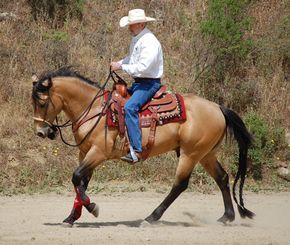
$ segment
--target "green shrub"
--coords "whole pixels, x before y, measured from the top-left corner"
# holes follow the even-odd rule
[[[218,58],[222,59],[228,56],[235,56],[238,58],[243,58],[248,52],[251,44],[251,40],[243,38],[244,32],[250,28],[250,18],[243,18],[243,9],[245,8],[247,1],[241,0],[210,0],[208,8],[208,17],[205,21],[201,23],[201,31],[204,35],[209,37],[213,42],[214,46],[213,46],[215,53]]]
[[[205,41],[208,45],[208,49],[213,53],[212,66],[211,72],[213,75],[213,79],[223,83],[226,70],[227,71],[234,73],[238,63],[245,58],[251,49],[252,45],[252,41],[244,37],[244,32],[250,28],[251,24],[250,18],[244,16],[244,10],[247,6],[248,1],[242,0],[209,0],[207,18],[200,24],[201,32]]]
[[[252,146],[249,151],[249,156],[252,163],[252,173],[254,179],[262,179],[262,175],[263,165],[265,164],[270,168],[274,156],[276,152],[284,145],[283,134],[284,136],[284,129],[280,128],[273,128],[269,127],[265,121],[254,112],[250,112],[245,115],[245,122],[250,131],[254,137],[254,141]]]
[[[43,38],[46,40],[63,41],[65,42],[69,40],[69,34],[67,32],[59,31],[54,31],[52,32],[46,32],[43,34]]]

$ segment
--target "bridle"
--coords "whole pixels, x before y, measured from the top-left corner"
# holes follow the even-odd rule
[[[56,126],[57,125],[55,125],[52,123],[42,118],[38,117],[32,117],[34,120],[35,121],[43,122],[47,124],[48,126],[52,128]]]
[[[45,110],[44,118],[38,117],[33,117],[34,121],[44,122],[45,123],[51,128],[55,130],[55,125],[46,119],[48,109],[49,105],[49,102],[51,102],[54,107],[53,101],[52,103],[49,92],[50,87],[44,88],[44,87],[42,84],[40,89],[37,89],[41,91],[39,92],[46,92],[47,89],[48,93],[48,94],[46,99],[42,98],[38,96],[35,96],[34,99],[36,101],[40,104],[41,107],[45,107],[46,111]],[[50,83],[52,83],[51,79],[49,79]],[[42,103],[38,102],[40,101],[44,102]]]
[[[72,126],[78,122],[81,118],[85,118],[89,113],[94,103],[97,99],[105,94],[105,88],[111,77],[115,84],[118,83],[126,83],[118,74],[111,70],[111,66],[110,69],[109,74],[105,82],[101,87],[90,103],[87,107],[73,123],[71,120],[69,120],[62,124],[58,124],[58,119],[56,115],[55,121],[56,119],[56,124],[53,123],[47,120],[46,119],[47,112],[49,104],[49,102],[51,102],[53,106],[54,106],[51,100],[48,88],[48,98],[46,99],[38,98],[38,100],[40,100],[44,101],[44,105],[46,108],[45,116],[44,118],[38,117],[33,117],[34,121],[43,122],[49,126],[52,130],[57,131],[58,131],[63,142],[64,143],[69,146],[76,147],[80,146],[88,137],[93,131],[96,127],[100,121],[105,112],[108,107],[110,100],[112,91],[110,93],[107,100],[106,101],[102,103],[102,107],[100,111],[94,117],[98,117],[95,123],[91,129],[78,144],[72,144],[67,142],[64,138],[61,129],[67,127]],[[117,78],[117,82],[116,80],[114,76],[118,77]]]

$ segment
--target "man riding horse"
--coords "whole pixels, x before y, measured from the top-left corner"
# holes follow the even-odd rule
[[[139,126],[139,111],[153,96],[160,89],[160,79],[163,74],[163,55],[160,43],[151,31],[146,27],[146,23],[150,21],[155,21],[156,19],[146,16],[144,10],[140,9],[134,9],[129,11],[128,15],[120,19],[120,26],[123,27],[128,26],[128,29],[133,37],[129,49],[129,55],[123,59],[117,62],[111,62],[111,67],[112,71],[120,70],[121,69],[134,78],[134,82],[129,90],[128,90],[132,97],[127,102],[124,108],[125,117],[125,121],[127,128],[128,136],[130,143],[130,151],[127,155],[122,157],[121,159],[132,163],[139,161],[142,150],[142,137],[141,130]]]
[[[113,71],[121,69],[133,76],[135,80],[130,90],[133,95],[125,105],[125,116],[131,148],[130,153],[122,159],[135,163],[138,159],[138,153],[142,153],[142,160],[171,151],[176,151],[178,158],[174,182],[171,190],[162,202],[145,220],[150,223],[157,222],[179,195],[187,189],[190,177],[195,166],[200,163],[208,174],[215,180],[222,193],[224,205],[224,214],[217,220],[224,223],[231,222],[236,218],[231,195],[228,175],[217,158],[219,148],[227,133],[232,134],[238,143],[239,152],[238,167],[232,188],[233,197],[241,217],[253,218],[254,214],[244,206],[243,193],[243,187],[247,172],[247,166],[248,150],[252,141],[252,137],[239,115],[230,109],[224,107],[200,97],[192,93],[172,97],[168,94],[157,100],[150,100],[151,105],[145,105],[144,113],[147,109],[153,114],[147,114],[139,119],[138,114],[139,109],[153,96],[159,98],[157,91],[160,86],[160,79],[163,73],[162,49],[159,43],[153,34],[145,27],[146,22],[155,20],[146,16],[143,10],[130,10],[128,17],[121,18],[120,26],[128,25],[133,37],[128,57],[118,62],[112,62],[111,67]],[[58,70],[46,73],[39,78],[33,78],[32,99],[34,124],[36,134],[43,138],[55,139],[57,131],[61,132],[62,127],[72,126],[74,138],[79,149],[79,166],[73,171],[72,180],[76,194],[71,212],[62,223],[72,226],[81,216],[83,206],[94,216],[98,217],[98,205],[90,201],[86,191],[95,168],[108,160],[119,159],[126,154],[125,150],[116,148],[116,143],[121,130],[124,137],[124,132],[123,115],[121,111],[125,99],[116,100],[116,90],[110,93],[104,89],[108,79],[102,86],[84,77],[70,68],[65,67]],[[157,124],[161,125],[156,132],[156,140],[150,140],[142,149],[139,125],[140,119],[141,125],[147,124],[151,127],[143,128],[143,136],[154,139],[155,135],[154,129]],[[117,111],[119,127],[110,127],[109,122],[110,116]],[[62,110],[70,120],[63,124],[54,123]],[[236,196],[236,187],[239,182],[239,201]],[[170,121],[175,116],[178,120]]]

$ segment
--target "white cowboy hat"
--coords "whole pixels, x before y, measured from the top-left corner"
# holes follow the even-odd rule
[[[120,19],[120,27],[124,27],[128,25],[139,23],[142,23],[151,21],[155,21],[157,19],[149,17],[148,18],[145,14],[145,11],[142,9],[134,9],[129,11],[128,16],[125,16]]]

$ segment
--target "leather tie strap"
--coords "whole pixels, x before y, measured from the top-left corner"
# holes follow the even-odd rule
[[[118,114],[119,130],[119,134],[122,139],[125,135],[125,122],[123,113],[123,109],[121,104],[121,100],[120,99],[116,101]]]
[[[145,148],[142,152],[141,154],[142,158],[142,160],[146,160],[148,157],[150,153],[152,146],[154,145],[155,139],[156,128],[158,119],[157,113],[158,109],[158,106],[154,107],[153,106],[152,113],[152,117],[149,134],[148,139],[148,141]]]

